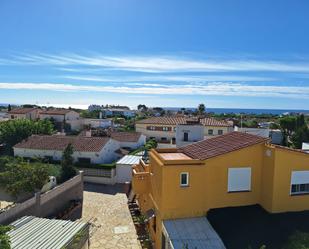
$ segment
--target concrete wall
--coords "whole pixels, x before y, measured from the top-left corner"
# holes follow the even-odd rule
[[[35,196],[29,199],[24,202],[16,204],[17,205],[0,214],[0,224],[8,224],[23,216],[27,215],[31,215],[39,217],[44,217],[55,216],[61,211],[73,200],[83,200],[83,174],[81,171],[80,174],[62,184],[57,186],[53,189],[43,194],[39,193],[36,193]],[[80,212],[81,215],[81,209]]]
[[[191,143],[203,140],[204,138],[204,126],[200,125],[177,125],[176,132],[176,146],[179,147],[190,144]],[[188,141],[184,141],[184,133],[188,133]]]

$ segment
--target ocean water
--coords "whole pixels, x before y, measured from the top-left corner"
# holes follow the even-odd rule
[[[243,113],[244,114],[268,114],[279,115],[285,113],[300,113],[309,114],[309,110],[295,110],[275,109],[251,109],[231,108],[207,108],[206,106],[206,112],[212,112],[216,114],[230,113],[239,114]],[[176,111],[181,110],[181,108],[173,107],[166,107],[162,108],[166,110]],[[191,110],[193,111],[197,109],[195,108],[186,108],[186,110]]]

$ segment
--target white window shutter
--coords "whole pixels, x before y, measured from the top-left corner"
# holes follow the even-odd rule
[[[250,191],[251,189],[251,169],[250,167],[246,167],[244,168],[229,168],[228,171],[228,192],[245,191]]]

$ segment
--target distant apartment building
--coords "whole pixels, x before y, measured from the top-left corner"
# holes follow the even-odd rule
[[[8,113],[10,119],[24,119],[37,120],[39,116],[39,109],[37,108],[15,108],[17,109],[13,109],[10,111]]]
[[[154,139],[159,142],[176,143],[176,134],[177,126],[180,125],[192,124],[192,118],[184,117],[172,116],[170,117],[154,117],[143,120],[137,121],[135,127],[136,125],[136,131],[146,135],[147,139]],[[228,133],[233,131],[233,125],[227,122],[219,120],[212,118],[202,118],[198,120],[198,124],[202,125],[203,129],[203,138],[207,138]]]
[[[118,115],[123,116],[128,118],[131,117],[135,117],[136,114],[135,111],[127,109],[110,108],[105,108],[107,109],[102,109],[102,112],[103,116],[114,116]]]

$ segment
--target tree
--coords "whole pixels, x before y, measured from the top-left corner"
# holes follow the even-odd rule
[[[306,125],[297,129],[295,133],[291,136],[291,140],[294,148],[299,149],[303,148],[302,147],[302,143],[304,142],[308,142],[309,140],[309,130],[307,126]]]
[[[283,132],[289,136],[291,135],[294,130],[295,132],[296,126],[296,118],[292,116],[286,116],[284,117],[279,120],[280,126],[283,131]]]
[[[143,104],[139,104],[137,107],[138,110],[144,112],[148,110],[147,106]]]
[[[44,164],[38,162],[36,163],[29,163],[25,162],[20,159],[13,159],[8,157],[6,160],[1,160],[0,171],[0,185],[9,193],[16,198],[19,194],[26,193],[34,193],[42,188],[44,184],[48,181],[49,175],[49,168]]]
[[[12,147],[16,144],[20,142],[24,139],[32,135],[33,134],[45,134],[49,135],[53,133],[53,126],[51,122],[47,120],[31,121],[33,120],[23,119],[13,119],[15,120],[10,120],[5,122],[1,122],[0,125],[0,144],[5,144],[6,148],[8,152],[12,153]]]
[[[71,143],[69,143],[63,152],[63,154],[61,164],[62,167],[61,178],[62,181],[65,181],[71,178],[76,175],[76,171],[73,166],[73,156],[72,158],[73,152],[73,147]]]
[[[8,235],[6,233],[10,231],[11,229],[11,227],[10,226],[6,226],[0,225],[0,248],[3,249],[11,249],[10,243],[10,239]]]
[[[205,113],[206,109],[205,105],[202,103],[200,104],[199,104],[197,109],[198,113],[199,115],[200,113],[200,115]]]
[[[8,106],[8,111],[10,112],[12,109],[10,103]]]

